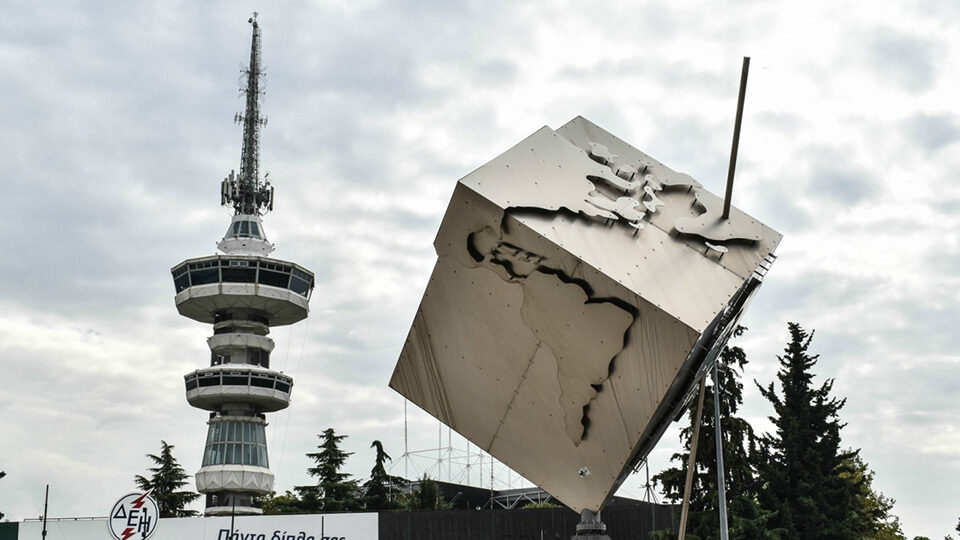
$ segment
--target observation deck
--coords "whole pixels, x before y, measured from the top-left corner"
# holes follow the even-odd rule
[[[251,255],[215,255],[186,260],[171,270],[176,291],[175,301],[180,314],[199,322],[214,324],[216,312],[234,309],[255,311],[265,314],[268,326],[279,326],[293,324],[308,317],[309,301],[314,285],[314,276],[312,272],[294,263]]]
[[[289,406],[293,380],[291,376],[257,366],[245,364],[223,364],[195,370],[185,376],[186,399],[191,406],[210,411],[217,411],[227,404],[242,403],[252,405],[260,412],[275,412]]]

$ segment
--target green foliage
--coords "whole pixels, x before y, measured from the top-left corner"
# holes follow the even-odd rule
[[[401,508],[401,503],[396,497],[398,489],[406,485],[406,479],[389,475],[384,464],[392,459],[384,450],[382,443],[376,439],[370,446],[376,450],[375,463],[369,479],[364,485],[363,507],[367,510],[391,510]]]
[[[549,502],[544,502],[534,503],[530,502],[521,508],[527,509],[538,508],[561,508],[561,505]]]
[[[449,509],[453,506],[443,500],[437,482],[425,474],[419,481],[410,502],[413,509],[420,510],[445,510]]]
[[[797,323],[789,323],[791,338],[783,356],[779,357],[780,369],[777,375],[780,385],[780,394],[772,382],[766,387],[757,386],[774,407],[774,415],[770,419],[776,428],[775,433],[764,437],[763,442],[770,452],[759,471],[766,484],[759,497],[764,507],[775,512],[771,525],[784,531],[784,540],[841,539],[858,539],[866,537],[867,531],[860,530],[863,524],[857,515],[858,494],[863,494],[865,478],[856,478],[852,465],[857,457],[856,452],[841,452],[840,447],[840,431],[842,427],[838,415],[846,400],[831,397],[833,380],[829,379],[818,387],[814,387],[812,370],[819,357],[807,352],[814,334],[805,332]]]
[[[293,514],[306,512],[302,502],[298,496],[287,489],[281,496],[274,492],[259,498],[262,510],[265,515]]]
[[[185,510],[186,506],[200,497],[199,493],[179,490],[186,485],[189,477],[172,454],[173,446],[161,440],[161,452],[159,456],[151,454],[146,455],[157,466],[147,469],[151,474],[150,478],[139,475],[135,476],[135,482],[138,488],[146,492],[152,490],[151,497],[157,502],[161,517],[184,517],[197,516],[197,512],[193,510]]]
[[[758,501],[758,494],[762,487],[755,471],[762,449],[749,422],[737,416],[742,400],[743,385],[740,381],[742,370],[748,361],[743,349],[729,345],[722,351],[719,377],[721,422],[724,437],[723,444],[725,479],[727,490],[728,514],[731,537],[745,539],[778,539],[778,531],[767,525],[772,513],[762,509]],[[717,464],[715,448],[715,427],[713,415],[713,403],[716,393],[713,386],[705,395],[693,481],[686,537],[693,540],[719,538],[717,483]],[[677,503],[682,500],[696,407],[692,406],[689,411],[690,425],[681,431],[681,440],[685,451],[673,455],[671,459],[679,465],[654,476],[654,481],[662,486],[667,499]],[[739,337],[746,329],[738,326],[733,337]],[[674,537],[675,533],[659,531],[661,537]]]
[[[319,435],[322,444],[318,445],[319,452],[305,454],[316,463],[314,467],[308,468],[308,474],[317,479],[317,484],[312,486],[298,486],[294,488],[300,496],[303,508],[308,511],[348,511],[358,509],[359,505],[358,496],[359,489],[356,481],[351,479],[349,474],[340,471],[351,453],[342,451],[339,446],[346,435],[337,435],[331,427]]]
[[[845,401],[831,396],[833,379],[814,387],[812,370],[819,358],[807,352],[813,337],[796,324],[789,323],[791,339],[779,361],[778,388],[772,383],[766,387],[757,386],[774,407],[774,433],[757,437],[747,421],[737,416],[742,400],[742,385],[739,379],[747,360],[742,348],[731,346],[722,351],[719,388],[730,533],[730,538],[799,540],[828,539],[905,540],[898,518],[891,513],[895,501],[872,489],[874,475],[857,451],[840,449],[840,412]],[[713,407],[715,392],[711,389],[706,394],[690,503],[687,538],[698,540],[718,537],[718,519]],[[655,475],[654,480],[661,485],[668,500],[681,502],[692,433],[690,426],[680,432],[684,451],[671,458],[679,465]],[[674,538],[677,534],[669,530],[651,533],[651,538]],[[696,410],[692,407],[689,413],[692,425]],[[746,329],[737,327],[735,337]]]
[[[900,525],[899,518],[890,513],[896,501],[875,491],[872,486],[874,475],[858,453],[848,451],[844,452],[850,456],[844,464],[840,477],[845,479],[858,488],[854,495],[853,519],[856,531],[864,538],[869,538],[873,540],[906,540]]]

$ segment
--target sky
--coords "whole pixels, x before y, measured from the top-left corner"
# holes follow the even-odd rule
[[[276,207],[264,222],[277,258],[297,262],[317,274],[309,320],[274,330],[273,366],[296,377],[291,408],[269,416],[268,441],[278,491],[308,483],[306,454],[327,426],[347,435],[348,471],[363,478],[373,465],[370,441],[380,438],[402,472],[404,401],[386,386],[435,260],[432,241],[457,180],[545,125],[556,128],[580,114],[674,169],[687,172],[717,194],[724,188],[742,56],[752,56],[734,203],[784,234],[776,262],[743,321],[750,331],[737,342],[748,352],[744,414],[760,431],[769,430],[771,409],[752,384],[773,381],[790,320],[814,331],[817,382],[835,377],[834,395],[845,398],[843,444],[860,451],[876,475],[873,486],[894,500],[906,534],[940,537],[952,531],[960,514],[960,144],[960,3],[931,0],[892,2],[606,2],[540,1],[110,2],[6,2],[0,22],[0,201],[0,369],[0,471],[0,511],[13,521],[42,514],[44,485],[50,483],[50,516],[100,516],[125,492],[165,439],[190,474],[199,468],[207,415],[185,403],[182,376],[208,363],[210,327],[177,316],[170,268],[184,259],[213,254],[232,213],[219,205],[219,181],[240,163],[240,67],[249,59],[250,12],[259,9],[266,74],[261,167],[276,188]],[[409,406],[409,450],[437,447],[438,422]],[[651,474],[663,469],[680,444],[673,425],[650,457]],[[629,478],[620,494],[643,497],[643,478]]]

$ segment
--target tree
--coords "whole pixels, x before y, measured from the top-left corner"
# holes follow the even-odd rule
[[[772,515],[759,506],[758,497],[761,485],[756,473],[756,465],[763,450],[758,444],[758,438],[749,422],[737,416],[742,400],[743,385],[740,381],[742,370],[748,362],[745,352],[739,347],[728,346],[723,349],[720,358],[722,368],[719,373],[720,406],[723,435],[723,451],[730,534],[731,538],[754,539],[777,539],[779,533],[766,524]],[[719,528],[714,418],[712,412],[716,393],[714,387],[704,395],[704,412],[700,429],[687,529],[689,539],[719,538]],[[680,437],[685,451],[671,456],[680,466],[660,472],[652,479],[663,487],[666,498],[676,503],[682,501],[696,410],[695,406],[689,410],[690,425],[681,431]],[[747,328],[737,326],[733,337],[739,337]],[[662,537],[676,537],[665,533]]]
[[[392,459],[385,451],[382,444],[379,440],[375,440],[370,446],[376,450],[375,463],[370,475],[370,479],[363,485],[364,491],[363,503],[366,510],[389,510],[399,508],[400,504],[391,494],[394,489],[406,485],[406,479],[389,475],[384,466],[386,462]]]
[[[179,490],[186,485],[189,477],[172,454],[173,447],[161,439],[161,452],[159,456],[151,454],[146,455],[157,466],[148,469],[151,474],[149,479],[140,475],[135,476],[135,484],[144,492],[152,490],[151,496],[157,503],[160,513],[160,517],[188,517],[197,515],[197,511],[184,509],[186,506],[200,497],[199,493]]]
[[[265,515],[292,514],[299,513],[303,513],[305,510],[303,503],[297,495],[288,490],[281,495],[279,495],[274,491],[259,498],[262,510]]]
[[[865,538],[873,540],[906,540],[900,525],[899,518],[891,513],[895,500],[875,491],[872,485],[874,475],[860,455],[852,451],[846,451],[850,456],[844,464],[844,471],[839,475],[859,487],[854,496],[854,511],[855,529]]]
[[[446,510],[451,508],[451,505],[442,498],[440,493],[439,486],[435,481],[425,474],[419,480],[412,502],[415,509],[422,510]]]
[[[764,435],[763,442],[771,451],[759,470],[766,486],[760,491],[760,501],[765,508],[777,512],[770,521],[770,527],[782,529],[784,540],[845,539],[865,538],[856,518],[856,495],[862,492],[862,479],[856,481],[851,465],[857,452],[841,452],[840,447],[840,431],[842,427],[838,415],[846,400],[831,397],[833,379],[829,379],[818,387],[813,387],[813,369],[819,357],[808,352],[813,335],[794,323],[788,323],[791,338],[783,356],[778,357],[780,368],[777,375],[781,390],[779,395],[772,381],[767,387],[756,385],[773,406],[775,415],[770,417],[776,433]]]
[[[331,427],[318,436],[322,442],[318,446],[319,452],[306,454],[316,465],[308,469],[308,474],[317,479],[317,484],[312,486],[298,486],[293,488],[298,492],[306,510],[343,511],[357,509],[358,487],[356,481],[350,479],[351,474],[339,472],[352,453],[341,450],[340,445],[346,435],[337,435]]]

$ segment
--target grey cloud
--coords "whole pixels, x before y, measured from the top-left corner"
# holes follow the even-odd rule
[[[713,66],[713,69],[706,69],[688,61],[668,61],[653,55],[644,55],[615,60],[610,60],[600,56],[594,64],[584,67],[565,66],[560,72],[560,77],[574,81],[595,80],[606,78],[611,79],[621,79],[633,77],[641,77],[648,80],[655,79],[678,91],[695,88],[712,95],[725,96],[736,95],[738,80],[722,70],[723,66]]]
[[[946,215],[953,215],[960,211],[960,198],[947,196],[948,197],[940,198],[931,202],[931,206],[940,213]],[[948,177],[953,175],[951,173]]]
[[[754,214],[766,218],[770,225],[783,233],[798,232],[807,228],[812,222],[812,216],[798,204],[799,198],[790,180],[782,177],[775,177],[771,178],[762,178],[759,183],[763,186],[759,191],[760,206]]]
[[[930,39],[905,33],[892,28],[882,28],[874,31],[872,36],[866,42],[868,60],[873,70],[881,80],[897,84],[911,92],[920,92],[928,89],[933,85],[936,75],[936,57],[938,50],[934,42]]]
[[[938,270],[949,276],[960,276],[960,247],[956,246],[951,247],[947,246],[937,246],[932,253],[928,255],[928,260],[931,268]]]
[[[859,166],[854,160],[853,155],[837,149],[817,147],[813,147],[804,152],[810,165],[809,174],[809,190],[806,195],[830,203],[842,206],[852,206],[865,202],[878,195],[881,190],[881,178],[875,173]]]
[[[957,299],[955,286],[946,285],[934,291],[935,298],[912,298],[888,303],[888,309],[900,315],[906,322],[906,326],[890,328],[880,334],[884,342],[890,349],[919,356],[926,355],[956,355],[958,348],[958,328],[960,328],[960,303]]]
[[[794,134],[805,126],[804,118],[796,114],[781,112],[763,112],[757,115],[757,120],[762,124],[787,134]]]
[[[930,114],[924,113],[917,113],[903,121],[902,126],[908,138],[927,152],[935,152],[951,144],[960,139],[960,121],[956,115],[951,113]]]
[[[830,310],[837,306],[852,306],[864,303],[887,285],[884,280],[863,278],[823,269],[809,269],[789,278],[780,276],[764,286],[763,294],[767,297],[766,303],[782,310],[791,310],[799,308],[810,311]],[[777,265],[786,264],[797,264],[789,259],[777,260]],[[802,326],[804,321],[798,321]]]

